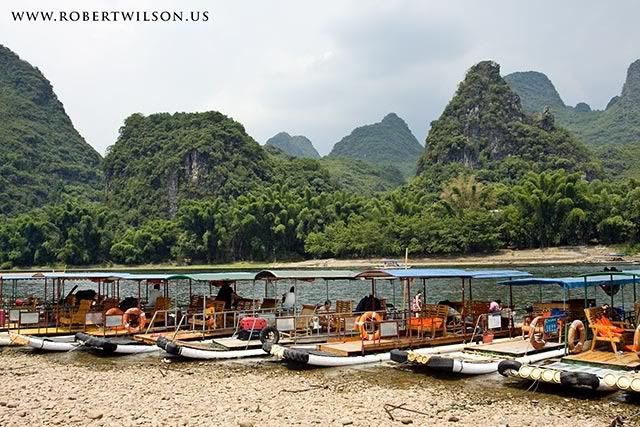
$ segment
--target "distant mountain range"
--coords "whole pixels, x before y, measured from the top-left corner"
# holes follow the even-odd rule
[[[258,188],[276,184],[298,189],[308,188],[316,192],[342,190],[365,195],[398,187],[416,175],[437,175],[436,183],[467,170],[485,181],[515,181],[529,170],[540,171],[559,168],[584,172],[590,177],[640,177],[640,112],[640,60],[630,65],[621,94],[612,98],[605,110],[597,111],[582,102],[574,107],[566,105],[550,80],[544,74],[532,71],[514,73],[501,78],[499,65],[488,60],[472,66],[439,119],[433,121],[424,148],[397,114],[389,113],[380,122],[359,127],[337,142],[328,156],[322,159],[308,137],[281,132],[269,139],[263,148],[247,134],[242,124],[219,112],[133,115],[127,118],[118,139],[104,160],[77,132],[50,84],[41,72],[4,47],[0,47],[0,215],[12,215],[58,201],[67,195],[98,201],[103,200],[134,218],[173,216],[182,200],[215,197],[236,197]]]
[[[293,157],[318,159],[321,157],[309,139],[302,135],[292,136],[285,132],[280,132],[268,140],[267,140],[265,145],[269,145],[277,148],[281,150],[285,153]]]
[[[530,170],[538,171],[563,168],[571,171],[578,170],[588,172],[592,177],[597,166],[587,149],[566,130],[556,125],[554,117],[547,111],[528,116],[521,106],[520,99],[500,75],[500,65],[491,61],[483,61],[470,68],[455,94],[438,119],[432,122],[424,153],[418,165],[418,173],[433,172],[442,175],[442,165],[459,166],[479,175],[485,180],[497,181],[516,180]]]
[[[420,157],[424,149],[412,133],[405,122],[394,113],[389,113],[378,123],[362,126],[355,129],[350,134],[334,145],[329,157],[347,157],[365,161],[375,164],[396,167],[407,178],[415,175],[417,161]]]
[[[542,111],[547,105],[559,124],[574,132],[579,140],[595,151],[611,177],[640,177],[640,115],[640,59],[630,65],[620,95],[613,96],[604,110],[592,110],[588,104],[581,102],[574,107],[566,105],[550,79],[543,73],[533,71],[512,73],[504,77],[512,89],[520,96],[524,109],[530,113]]]
[[[50,83],[39,70],[20,58],[8,48],[0,45],[0,214],[13,214],[27,211],[51,202],[59,201],[65,195],[72,195],[95,200],[101,195],[102,180],[99,166],[101,157],[82,137],[75,129],[62,104],[56,96]]]

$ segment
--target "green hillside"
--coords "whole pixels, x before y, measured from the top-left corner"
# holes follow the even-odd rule
[[[62,104],[56,96],[50,83],[37,68],[22,60],[8,48],[0,45],[0,214],[11,215],[58,201],[66,194],[92,199],[100,197],[101,175],[98,167],[101,157],[82,137],[75,129]]]
[[[548,111],[529,116],[522,109],[519,98],[500,75],[500,67],[496,62],[484,61],[471,67],[439,119],[433,121],[426,142],[426,148],[418,166],[418,173],[440,170],[443,165],[455,164],[473,171],[483,180],[499,181],[503,180],[514,181],[529,171],[541,171],[559,169],[570,171],[585,171],[590,177],[599,174],[599,167],[585,147],[577,142],[569,132],[555,124],[554,116]]]
[[[131,218],[162,217],[173,216],[182,200],[218,196],[233,197],[244,193],[269,180],[271,171],[266,152],[247,134],[241,124],[218,112],[197,113],[155,114],[146,117],[140,114],[133,114],[127,118],[116,143],[111,147],[103,162],[106,184],[107,202],[115,208],[125,210]]]
[[[390,165],[399,169],[406,178],[415,175],[416,163],[422,153],[423,149],[404,121],[394,113],[389,113],[381,122],[356,128],[353,132],[335,144],[329,156],[334,157],[348,157],[369,162],[378,165]]]
[[[627,77],[620,95],[612,97],[605,110],[592,110],[586,103],[579,103],[574,107],[566,106],[550,80],[543,73],[533,72],[521,72],[508,75],[504,78],[520,97],[525,108],[530,113],[542,110],[545,106],[549,106],[551,111],[556,117],[559,124],[572,131],[578,140],[591,148],[602,161],[609,176],[613,178],[631,177],[640,178],[640,172],[640,132],[640,59],[631,64],[627,72]]]
[[[281,132],[266,141],[265,145],[275,147],[281,150],[291,156],[304,158],[319,159],[320,156],[309,139],[304,136],[299,135],[295,136],[292,136],[285,132]]]
[[[405,180],[400,170],[393,166],[382,166],[367,162],[346,157],[326,157],[320,160],[320,164],[328,170],[329,174],[338,187],[349,192],[362,195],[371,195],[377,193],[391,190],[404,184]]]

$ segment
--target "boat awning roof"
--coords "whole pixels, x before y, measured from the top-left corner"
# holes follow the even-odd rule
[[[468,273],[472,275],[471,277],[475,279],[491,279],[508,278],[527,277],[532,275],[526,271],[514,270],[488,270],[476,270],[468,271]]]
[[[129,273],[103,272],[35,272],[31,273],[2,273],[0,276],[3,280],[32,280],[53,279],[76,280],[109,281],[125,279],[129,277]]]
[[[134,280],[138,281],[149,280],[151,281],[156,280],[169,280],[172,276],[169,274],[157,274],[149,273],[151,274],[139,273],[122,273],[120,278],[127,280]]]
[[[44,274],[40,272],[36,272],[34,273],[0,273],[0,278],[3,280],[22,280],[41,279],[45,278]]]
[[[621,285],[630,284],[639,281],[628,275],[614,275],[608,274],[606,275],[588,275],[576,277],[552,278],[524,278],[498,282],[499,285],[521,286],[536,285],[558,285],[566,289],[583,288],[589,286],[595,286],[600,284],[615,285]]]
[[[206,282],[213,281],[254,281],[255,273],[245,272],[220,272],[218,273],[203,273],[181,274],[170,275],[166,278],[169,280],[184,279],[189,279],[195,281],[202,281]]]
[[[284,280],[288,279],[295,280],[301,280],[312,281],[317,279],[336,280],[348,280],[355,279],[358,274],[357,272],[348,270],[262,270],[255,275],[256,280],[262,279],[273,280]]]
[[[357,278],[366,279],[417,279],[444,278],[473,278],[477,279],[508,278],[528,276],[531,275],[527,272],[516,270],[475,270],[453,269],[379,269],[365,271],[357,275]]]

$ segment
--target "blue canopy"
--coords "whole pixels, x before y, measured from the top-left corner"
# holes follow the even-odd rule
[[[611,285],[619,285],[632,284],[638,280],[630,276],[624,275],[606,274],[608,275],[596,276],[568,277],[558,278],[523,278],[498,282],[499,285],[519,286],[538,285],[557,285],[567,289],[582,288],[589,286],[594,286],[602,284]]]
[[[477,279],[490,279],[507,278],[524,277],[531,276],[531,274],[527,272],[518,270],[475,270],[468,273],[472,274],[472,278]]]

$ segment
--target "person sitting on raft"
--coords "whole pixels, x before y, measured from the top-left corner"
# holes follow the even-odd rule
[[[354,312],[361,313],[367,311],[380,311],[382,306],[379,299],[371,294],[362,298],[359,302]]]
[[[501,311],[502,311],[501,300],[499,299],[494,300],[496,301],[491,301],[489,305],[489,312],[492,313],[497,313]]]
[[[224,306],[225,310],[228,310],[232,308],[233,303],[236,296],[235,292],[231,286],[229,282],[225,282],[220,288],[214,300],[220,301],[224,301],[225,305]]]
[[[295,287],[291,286],[290,290],[282,295],[282,309],[285,311],[290,311],[294,310],[296,302]]]
[[[449,322],[453,320],[457,320],[459,321],[461,320],[461,316],[460,312],[459,312],[452,307],[452,303],[448,300],[445,300],[438,302],[438,305],[446,305],[448,309],[447,318],[447,322]]]
[[[151,308],[155,308],[156,304],[158,298],[162,297],[162,293],[160,289],[160,284],[156,283],[157,284],[154,284],[153,288],[148,294],[148,298],[147,307]]]

